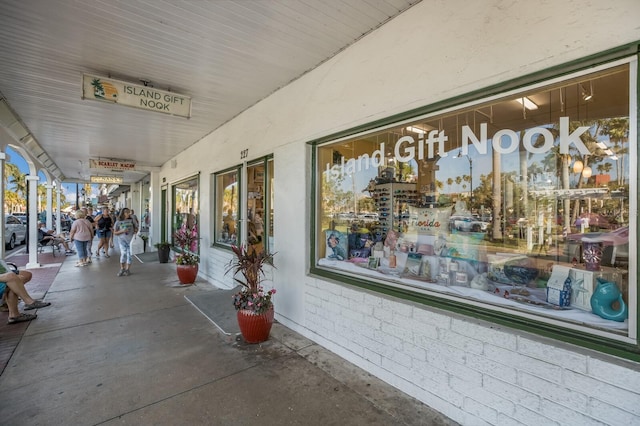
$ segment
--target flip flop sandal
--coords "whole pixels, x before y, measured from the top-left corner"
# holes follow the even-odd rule
[[[33,320],[37,318],[37,314],[29,314],[21,313],[19,316],[15,317],[10,317],[9,316],[7,324],[14,324],[22,322],[25,322]]]
[[[30,304],[25,304],[24,309],[25,310],[30,310],[42,308],[46,307],[51,305],[51,303],[38,300],[35,300],[34,303]]]

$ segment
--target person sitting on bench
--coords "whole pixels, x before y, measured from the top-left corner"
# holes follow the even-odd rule
[[[24,310],[32,310],[46,307],[51,305],[51,303],[33,299],[26,290],[25,284],[31,280],[32,274],[28,271],[18,271],[17,269],[11,270],[4,261],[0,261],[0,294],[4,294],[6,298],[9,312],[8,320],[8,324],[14,324],[32,320],[37,318],[37,314],[20,313],[18,307],[18,297],[24,302]]]
[[[68,243],[65,239],[60,236],[55,234],[53,230],[47,230],[45,227],[45,223],[39,222],[38,226],[39,226],[38,230],[39,242],[42,245],[57,245],[62,244],[65,249],[65,253],[68,255],[74,254],[74,251],[70,249]]]

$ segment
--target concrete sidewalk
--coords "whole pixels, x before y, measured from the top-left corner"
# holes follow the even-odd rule
[[[177,287],[175,265],[134,261],[130,277],[116,277],[119,267],[117,255],[95,259],[90,267],[74,268],[76,257],[66,258],[45,297],[53,305],[38,311],[38,318],[29,324],[0,379],[0,419],[6,425],[123,425],[393,425],[449,425],[453,422],[283,326],[275,324],[269,341],[259,345],[249,345],[223,334],[183,297],[190,292],[214,290],[206,281],[190,287]]]

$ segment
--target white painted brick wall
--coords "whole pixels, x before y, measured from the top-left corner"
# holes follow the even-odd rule
[[[348,359],[354,360],[376,375],[462,424],[477,425],[623,425],[640,424],[640,364],[615,360],[608,363],[600,353],[595,359],[585,350],[572,351],[569,347],[527,334],[432,309],[427,307],[348,287],[317,280],[305,287],[305,325],[314,334],[341,347]]]

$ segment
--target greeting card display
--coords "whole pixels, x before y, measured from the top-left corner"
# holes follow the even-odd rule
[[[562,307],[568,307],[571,302],[571,279],[569,276],[571,268],[559,265],[554,265],[552,271],[551,276],[547,283],[547,302]]]
[[[342,261],[348,259],[348,242],[346,234],[338,231],[332,230],[325,231],[326,240],[326,258],[329,259]]]

